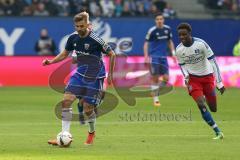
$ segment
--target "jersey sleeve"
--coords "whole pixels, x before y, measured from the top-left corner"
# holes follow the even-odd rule
[[[203,45],[203,50],[207,58],[208,60],[209,58],[209,60],[214,58],[214,54],[212,50],[208,44],[204,41],[202,41]]]
[[[179,52],[179,50],[176,51],[176,55],[178,62],[179,66],[184,77],[185,78],[187,78],[189,75],[187,68],[185,64],[183,56],[182,58],[181,55]]]
[[[112,47],[111,49],[110,45],[107,44],[102,38],[98,37],[96,41],[97,41],[101,48],[101,50],[103,54],[108,54],[111,50],[112,52]]]
[[[109,46],[105,41],[104,44],[102,46],[102,51],[104,54],[108,54],[111,50],[112,52],[111,46],[110,48],[110,44]]]
[[[67,42],[65,46],[65,50],[69,51],[73,51],[74,50],[73,43],[72,36],[70,36],[67,41]]]
[[[168,36],[168,40],[171,40],[173,36],[172,33],[171,28],[169,28]]]
[[[153,28],[149,29],[145,37],[145,41],[151,41],[152,39],[152,33],[153,29],[151,29]]]

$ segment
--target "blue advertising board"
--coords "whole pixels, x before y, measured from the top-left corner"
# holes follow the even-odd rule
[[[0,56],[9,55],[24,55],[29,56],[38,54],[34,50],[34,46],[39,37],[40,31],[43,28],[47,28],[50,36],[54,39],[58,49],[57,53],[63,49],[68,35],[74,32],[74,26],[71,18],[0,18]],[[173,20],[166,20],[166,24],[172,28],[173,36],[173,40],[176,46],[179,42],[176,27],[181,22],[188,22],[192,25],[193,31],[193,36],[204,39],[212,48],[216,55],[221,56],[232,56],[232,49],[234,44],[240,36],[240,22],[236,20],[183,20],[175,19]],[[91,20],[95,31],[105,40],[116,44],[116,52],[121,54],[120,45],[123,41],[132,41],[133,46],[125,52],[129,55],[144,55],[142,50],[145,37],[148,29],[154,25],[154,20],[150,18],[110,18],[108,19],[95,19]]]

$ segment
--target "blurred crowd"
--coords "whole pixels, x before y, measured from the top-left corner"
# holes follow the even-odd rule
[[[149,16],[155,14],[153,13],[162,12],[164,16],[168,18],[168,17],[172,18],[176,16],[176,12],[173,9],[166,1],[162,0],[0,0],[0,16],[71,16],[81,11],[88,11],[91,16],[98,17],[118,17],[141,16]]]
[[[240,0],[206,0],[206,4],[209,8],[213,9],[226,10],[234,12],[240,12]]]

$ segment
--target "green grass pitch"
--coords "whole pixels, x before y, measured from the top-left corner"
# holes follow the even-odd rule
[[[136,160],[150,160],[154,159],[159,160],[238,160],[240,157],[240,104],[238,99],[240,94],[240,89],[229,88],[223,96],[218,95],[218,112],[212,116],[225,134],[225,140],[213,141],[214,133],[203,121],[195,104],[184,88],[176,88],[170,93],[159,97],[162,105],[159,109],[152,107],[152,98],[138,98],[136,106],[130,107],[123,101],[119,97],[119,105],[111,112],[97,119],[97,135],[93,146],[84,146],[83,144],[86,138],[88,126],[80,126],[78,122],[73,122],[71,128],[74,140],[70,148],[64,148],[54,147],[47,144],[47,139],[55,137],[61,128],[61,122],[54,114],[54,106],[58,101],[62,99],[62,95],[48,88],[40,88],[34,87],[30,88],[15,87],[11,88],[0,88],[0,160],[70,160],[74,159],[83,160],[121,160],[125,159]],[[155,119],[150,115],[162,115],[162,118]],[[73,109],[76,113],[76,104]],[[140,118],[136,116],[140,113]],[[116,94],[112,89],[112,93]],[[173,119],[171,115],[175,116]]]

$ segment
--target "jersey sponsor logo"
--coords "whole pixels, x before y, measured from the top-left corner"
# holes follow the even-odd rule
[[[188,56],[183,56],[186,54],[182,54],[182,59],[184,59],[184,62],[187,64],[195,64],[204,60],[205,56],[204,55],[200,53],[195,53],[197,54],[193,54]]]
[[[91,54],[87,52],[77,51],[76,51],[74,52],[78,55],[82,55],[80,54],[85,55],[89,55]]]
[[[157,36],[157,39],[167,39],[169,37],[167,36]]]

